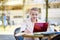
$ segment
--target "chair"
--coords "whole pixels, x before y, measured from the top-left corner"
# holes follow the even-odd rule
[[[60,34],[58,34],[58,35],[52,38],[51,40],[60,40]]]
[[[14,36],[16,40],[21,40],[25,39],[21,36],[15,36],[18,32],[19,34],[20,28],[16,28],[14,32]]]

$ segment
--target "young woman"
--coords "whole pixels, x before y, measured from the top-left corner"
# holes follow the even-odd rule
[[[42,21],[38,18],[39,14],[39,9],[37,8],[32,8],[29,13],[29,18],[24,21],[21,25],[22,26],[20,32],[31,33],[33,33],[34,25],[34,24],[40,22],[44,22]],[[33,40],[33,38],[24,38],[24,40]],[[34,40],[39,40],[39,38],[34,38]]]

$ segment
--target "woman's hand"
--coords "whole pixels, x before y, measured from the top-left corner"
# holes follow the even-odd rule
[[[27,29],[23,32],[28,33],[32,33]]]

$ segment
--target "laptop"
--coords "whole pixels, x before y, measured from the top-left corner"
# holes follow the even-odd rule
[[[48,27],[48,23],[35,23],[34,26],[33,32],[46,32]]]

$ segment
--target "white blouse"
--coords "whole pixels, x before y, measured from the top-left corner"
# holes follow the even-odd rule
[[[28,19],[24,21],[21,25],[21,27],[20,32],[25,31],[23,30],[27,29],[32,33],[33,33],[34,25],[33,21],[32,23],[31,20],[32,19]],[[38,20],[38,23],[46,22],[44,21],[39,20],[41,19],[36,19]]]

